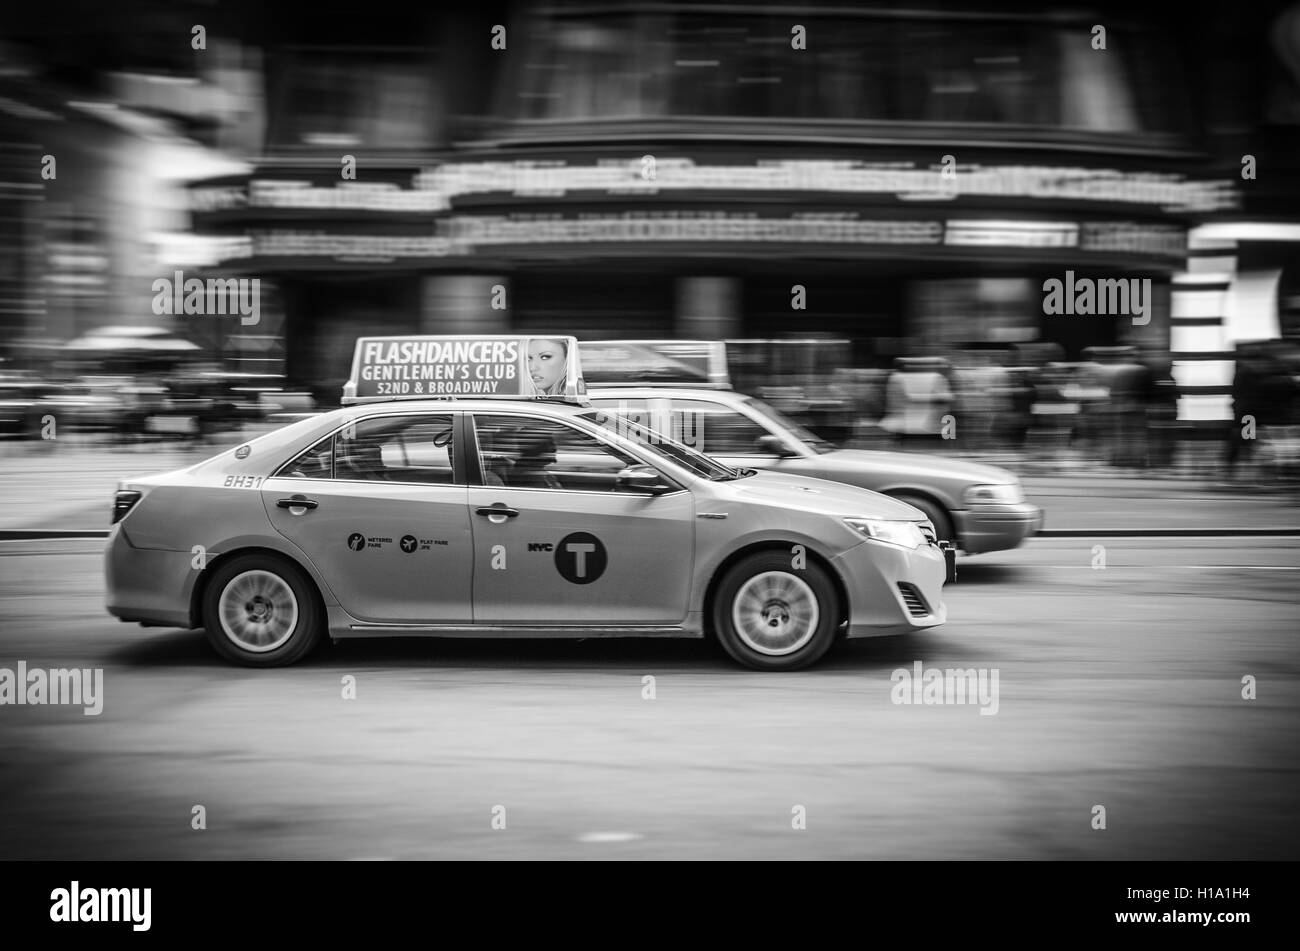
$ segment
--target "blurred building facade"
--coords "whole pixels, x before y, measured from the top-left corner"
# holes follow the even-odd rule
[[[747,337],[824,334],[853,341],[845,363],[885,366],[895,355],[940,353],[971,342],[1052,341],[1075,360],[1086,346],[1128,343],[1170,352],[1172,289],[1188,267],[1188,231],[1240,206],[1236,172],[1215,159],[1195,95],[1196,52],[1158,15],[1116,7],[1074,15],[1044,14],[1033,4],[899,10],[888,4],[829,4],[804,12],[777,5],[559,5],[487,5],[474,17],[377,11],[358,35],[356,19],[317,18],[308,31],[266,26],[267,126],[253,175],[206,182],[193,189],[198,230],[243,242],[221,266],[262,276],[279,287],[286,305],[290,376],[341,378],[350,341],[359,331],[563,331],[581,335]],[[1146,317],[1044,314],[1044,281],[1151,281]]]
[[[1262,2],[1245,15],[1206,2],[1179,13],[1104,1],[1061,12],[1017,0],[979,4],[828,1],[813,8],[775,4],[483,3],[466,12],[377,1],[360,10],[319,9],[304,17],[253,4],[180,3],[151,23],[144,49],[170,71],[197,79],[180,108],[156,83],[118,79],[114,88],[138,110],[180,119],[200,140],[250,162],[251,171],[206,178],[190,187],[191,233],[174,235],[159,260],[188,265],[186,274],[259,277],[266,300],[262,327],[221,326],[223,359],[283,366],[290,382],[335,398],[358,333],[563,332],[584,336],[754,338],[800,335],[850,341],[834,355],[840,365],[888,367],[897,355],[939,355],[973,344],[1049,343],[1063,360],[1079,360],[1087,347],[1131,343],[1150,359],[1173,364],[1185,420],[1224,421],[1235,339],[1297,329],[1295,130],[1300,127],[1295,3]],[[1044,283],[1144,288],[1143,313],[1048,313]],[[206,55],[165,62],[192,22],[209,24]]]

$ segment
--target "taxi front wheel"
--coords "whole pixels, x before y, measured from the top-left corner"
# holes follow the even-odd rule
[[[835,587],[825,571],[814,563],[794,568],[790,555],[779,551],[748,556],[730,568],[720,582],[713,603],[713,627],[723,648],[739,663],[758,670],[783,671],[801,669],[817,661],[834,641],[840,621]]]
[[[238,556],[217,567],[204,593],[202,604],[202,617],[208,638],[215,650],[226,659],[245,666],[264,667],[282,666],[294,663],[306,655],[320,640],[321,614],[313,584],[301,570],[286,560],[265,555],[251,554]]]

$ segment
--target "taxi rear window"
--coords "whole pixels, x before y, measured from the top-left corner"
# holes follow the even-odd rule
[[[283,466],[275,473],[276,477],[294,478],[327,479],[332,478],[333,449],[334,437],[330,436],[310,448]]]
[[[279,477],[417,484],[452,484],[456,482],[454,461],[452,453],[453,423],[451,414],[413,414],[364,419],[351,424],[307,450],[278,470]]]

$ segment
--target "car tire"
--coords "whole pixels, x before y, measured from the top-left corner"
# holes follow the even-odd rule
[[[924,497],[905,494],[891,496],[922,511],[934,526],[937,541],[941,542],[948,541],[955,547],[960,547],[955,537],[951,518],[945,509],[940,505]]]
[[[223,658],[241,665],[253,667],[273,667],[290,665],[305,657],[320,641],[323,618],[317,590],[303,571],[288,560],[271,555],[249,554],[235,557],[217,567],[204,592],[201,608],[203,623],[210,643]]]
[[[818,661],[832,645],[842,620],[835,586],[826,571],[812,562],[800,568],[793,567],[789,552],[771,551],[747,556],[727,570],[716,588],[712,611],[713,630],[724,649],[737,662],[752,669],[768,671],[790,671],[804,668]]]

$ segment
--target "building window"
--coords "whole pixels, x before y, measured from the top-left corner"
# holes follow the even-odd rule
[[[515,91],[515,119],[565,121],[699,117],[841,121],[883,121],[1069,128],[1103,132],[1167,131],[1168,116],[1180,115],[1177,83],[1150,82],[1140,63],[1159,53],[1152,38],[1128,33],[1121,48],[1094,51],[1087,25],[1003,18],[985,20],[819,13],[798,16],[741,15],[682,7],[636,12],[554,14],[540,24]],[[792,49],[791,24],[796,21],[807,30],[807,48]]]
[[[340,149],[354,148],[427,149],[439,144],[442,120],[431,51],[405,48],[394,50],[291,50],[282,59],[271,84],[273,105],[269,125],[271,147]]]

